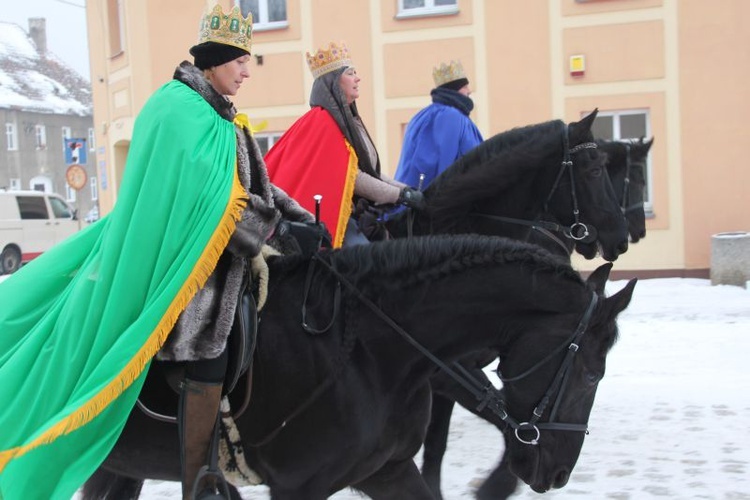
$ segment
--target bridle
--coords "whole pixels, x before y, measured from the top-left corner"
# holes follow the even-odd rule
[[[626,143],[626,161],[625,174],[623,182],[623,189],[620,206],[623,215],[636,210],[642,210],[644,205],[643,201],[628,205],[629,201],[630,174],[631,168],[631,145]]]
[[[575,431],[589,433],[587,424],[556,423],[557,413],[568,384],[574,358],[580,347],[580,343],[585,332],[598,302],[598,295],[592,291],[592,298],[574,333],[562,344],[543,359],[519,375],[512,377],[503,377],[498,373],[499,378],[504,384],[518,381],[526,377],[538,369],[567,347],[567,352],[552,382],[542,398],[532,412],[532,416],[529,420],[520,423],[509,417],[503,420],[514,429],[515,436],[521,443],[536,445],[540,436],[540,430],[552,430]],[[555,391],[557,391],[557,395],[547,422],[539,423]],[[519,432],[533,430],[536,436],[529,440],[525,440],[520,436]]]
[[[552,233],[558,233],[577,242],[590,243],[596,240],[596,230],[592,225],[591,227],[580,221],[580,217],[573,168],[572,154],[585,149],[596,149],[598,145],[594,142],[587,142],[579,144],[571,148],[569,143],[568,124],[562,123],[563,159],[556,178],[543,206],[543,213],[548,213],[548,205],[560,185],[561,179],[567,170],[570,180],[574,222],[568,228],[555,222],[540,220],[539,216],[534,220],[528,220],[483,213],[479,212],[471,214],[474,216],[509,223],[528,226],[550,238],[561,246],[562,246],[569,255],[569,248]]]

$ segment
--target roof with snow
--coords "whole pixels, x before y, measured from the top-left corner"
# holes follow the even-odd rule
[[[31,112],[70,115],[92,116],[92,100],[90,83],[50,51],[40,54],[33,40],[26,31],[17,24],[0,21],[0,109],[15,109]]]

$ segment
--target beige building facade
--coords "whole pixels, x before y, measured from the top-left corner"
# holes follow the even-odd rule
[[[385,171],[395,172],[405,126],[415,113],[430,102],[432,67],[455,58],[461,61],[472,84],[475,107],[472,117],[485,137],[516,127],[556,119],[574,121],[597,107],[601,112],[597,127],[613,138],[653,137],[648,173],[647,236],[615,262],[615,276],[709,276],[712,234],[750,230],[750,171],[742,160],[750,138],[745,120],[750,111],[746,81],[750,78],[750,1],[741,0],[262,0],[218,0],[225,7],[254,4],[260,9],[254,34],[251,76],[234,100],[239,110],[248,114],[255,125],[265,127],[256,137],[267,147],[307,109],[312,80],[304,55],[333,41],[346,41],[361,78],[358,106],[378,148]],[[191,59],[187,49],[195,43],[200,15],[213,0],[96,0],[87,2],[88,24],[101,207],[105,214],[115,204],[136,115],[152,92],[170,79],[178,62]],[[574,266],[589,271],[601,262],[575,258]]]

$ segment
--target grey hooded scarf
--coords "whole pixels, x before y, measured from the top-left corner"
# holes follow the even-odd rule
[[[345,97],[339,83],[340,75],[349,68],[343,67],[315,78],[312,89],[309,103],[311,107],[319,106],[328,111],[337,123],[340,129],[354,149],[359,160],[359,170],[380,180],[380,163],[372,141],[358,113],[356,103],[347,106]],[[374,163],[370,160],[371,155],[372,150],[376,159]],[[363,141],[369,141],[372,147],[368,148]],[[363,131],[363,135],[359,133],[358,129]]]
[[[239,294],[248,259],[258,255],[264,242],[274,246],[273,232],[281,219],[313,223],[314,217],[283,191],[270,183],[265,164],[256,141],[245,129],[236,126],[238,176],[248,195],[247,206],[227,247],[210,277],[181,314],[173,330],[157,355],[157,359],[175,361],[189,361],[215,358],[223,352],[233,322]],[[175,71],[174,78],[192,88],[210,104],[222,118],[232,122],[237,112],[230,100],[217,92],[204,76],[202,71],[185,60]]]

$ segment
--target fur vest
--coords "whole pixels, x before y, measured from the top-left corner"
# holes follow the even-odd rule
[[[249,132],[236,125],[238,176],[248,195],[247,206],[228,246],[235,251],[224,250],[215,270],[182,313],[156,359],[176,361],[185,361],[216,358],[224,350],[233,321],[238,298],[248,259],[257,255],[262,247],[272,236],[277,225],[282,218],[297,221],[312,222],[314,217],[283,191],[270,183],[265,164],[256,141]],[[217,92],[199,69],[185,61],[175,71],[174,78],[187,85],[198,93],[226,120],[233,121],[236,111],[231,101]],[[241,248],[244,256],[237,255],[237,248]]]

